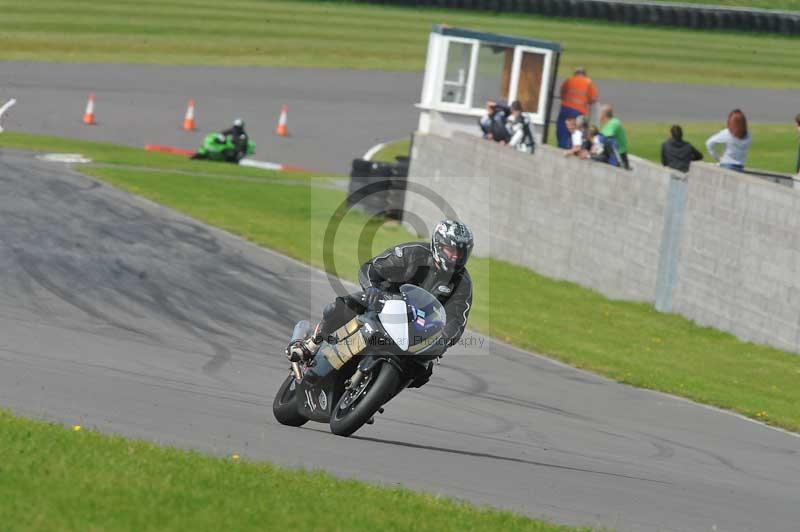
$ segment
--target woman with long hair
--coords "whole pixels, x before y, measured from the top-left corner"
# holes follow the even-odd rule
[[[740,109],[735,109],[729,114],[726,128],[708,138],[706,142],[706,148],[714,160],[718,161],[721,167],[741,172],[744,168],[749,150],[752,142],[752,137],[748,131],[746,116]],[[723,144],[725,148],[721,158],[716,151],[714,145]]]

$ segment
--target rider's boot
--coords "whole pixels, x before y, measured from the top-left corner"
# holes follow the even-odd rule
[[[421,387],[429,381],[432,375],[434,362],[430,362],[427,366],[426,370],[416,377],[412,382],[408,384],[407,388],[417,388]]]
[[[323,340],[320,330],[320,324],[318,324],[311,335],[307,338],[303,340],[297,340],[291,343],[286,349],[286,354],[290,362],[308,362],[315,356]]]

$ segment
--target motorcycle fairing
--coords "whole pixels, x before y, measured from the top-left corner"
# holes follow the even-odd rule
[[[334,369],[339,369],[354,356],[364,350],[366,346],[366,342],[359,331],[361,325],[356,317],[343,326],[336,330],[333,334],[336,338],[336,342],[333,344],[327,342],[320,347],[320,352]]]
[[[409,328],[406,302],[403,300],[390,300],[385,302],[384,306],[379,314],[379,318],[384,329],[400,350],[406,351],[409,346]]]
[[[409,346],[408,350],[411,354],[415,354],[420,353],[429,347],[435,344],[442,336],[441,331],[423,340],[417,341],[413,345]]]
[[[352,357],[366,348],[366,342],[360,332],[361,323],[355,318],[338,329],[331,335],[336,337],[336,343],[324,342],[315,356],[299,387],[301,403],[300,412],[313,421],[328,422],[331,414],[331,409],[335,406],[344,390],[344,382],[353,373],[354,368],[350,371],[339,371]],[[320,398],[324,393],[324,398]]]
[[[337,403],[344,389],[344,382],[349,375],[334,368],[320,350],[315,357],[311,365],[298,385],[298,392],[300,401],[298,406],[300,413],[311,420],[325,423],[329,421],[332,407]],[[324,400],[320,400],[321,393],[325,396]]]

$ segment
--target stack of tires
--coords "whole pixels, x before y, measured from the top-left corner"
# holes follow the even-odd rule
[[[753,9],[738,9],[658,2],[651,3],[628,0],[361,0],[370,3],[409,5],[423,7],[487,10],[502,13],[521,12],[560,17],[581,18],[638,24],[672,26],[699,29],[720,29],[732,31],[754,31],[780,33],[786,35],[800,35],[800,13],[784,12]]]
[[[398,156],[395,162],[384,162],[359,159],[353,160],[347,199],[349,208],[356,208],[374,216],[381,216],[401,221],[402,216],[409,165],[409,158]]]

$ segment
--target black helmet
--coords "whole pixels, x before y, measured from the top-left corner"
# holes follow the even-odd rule
[[[431,240],[431,251],[437,265],[444,271],[458,271],[466,265],[474,245],[473,234],[467,225],[455,220],[444,220],[435,227]]]

